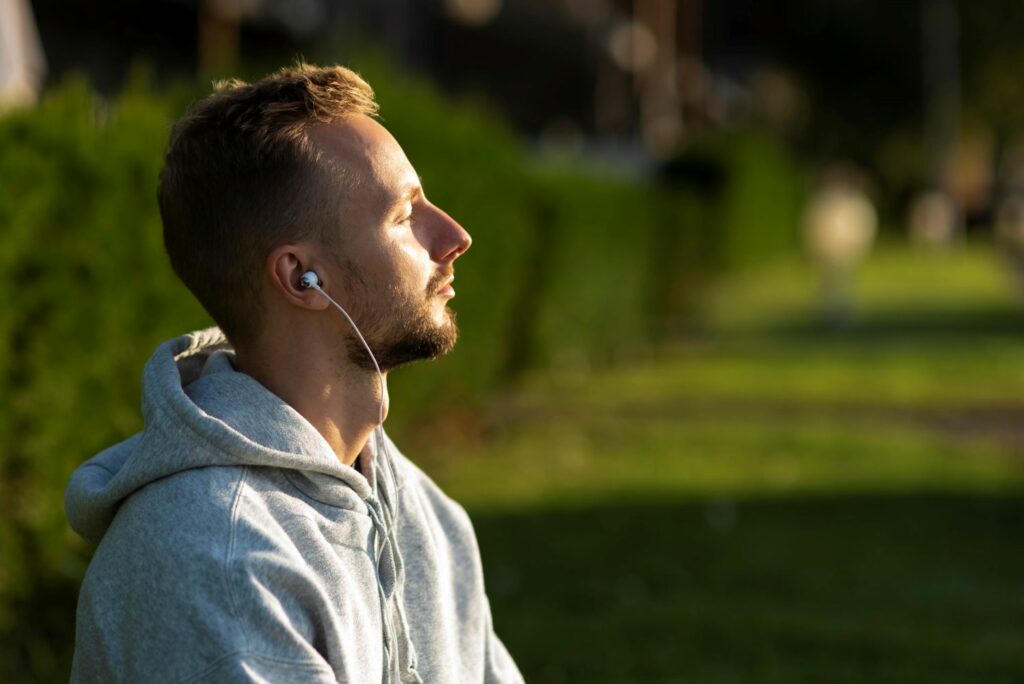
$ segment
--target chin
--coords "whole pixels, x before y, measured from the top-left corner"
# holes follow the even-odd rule
[[[377,354],[378,362],[382,371],[391,370],[415,361],[436,359],[447,354],[454,348],[458,335],[458,328],[454,311],[446,308],[440,316],[440,320],[422,319],[419,325],[414,324],[395,334],[386,343],[379,340],[370,341]],[[350,356],[359,366],[369,370],[373,368],[372,363],[361,344],[357,345],[350,341]]]
[[[454,319],[455,315],[454,311],[447,306],[442,304],[441,309],[435,317],[434,322],[438,328],[446,328],[454,326]]]

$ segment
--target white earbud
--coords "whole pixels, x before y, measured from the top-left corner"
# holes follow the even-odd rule
[[[321,285],[322,283],[317,275],[313,270],[304,272],[300,279],[300,287],[307,289],[312,287]]]

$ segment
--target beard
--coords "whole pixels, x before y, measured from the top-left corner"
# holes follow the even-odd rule
[[[381,371],[385,372],[414,361],[435,359],[448,353],[454,348],[458,334],[455,312],[445,308],[445,321],[439,325],[430,319],[429,313],[421,317],[409,316],[400,321],[393,319],[388,331],[379,335],[365,338],[367,343],[373,352]],[[348,340],[347,348],[349,359],[359,367],[365,370],[375,370],[373,360],[360,340],[357,338]]]
[[[352,314],[376,360],[382,373],[414,361],[435,359],[448,353],[454,348],[458,335],[458,330],[455,312],[445,306],[443,320],[439,325],[432,314],[435,293],[450,275],[451,271],[439,273],[431,279],[424,293],[399,292],[394,286],[381,293],[374,294],[349,262],[346,269],[358,291],[360,305]],[[345,351],[349,360],[362,370],[375,371],[372,357],[354,332],[347,339]]]

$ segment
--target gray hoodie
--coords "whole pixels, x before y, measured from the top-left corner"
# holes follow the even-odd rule
[[[66,493],[66,510],[73,529],[98,544],[79,595],[72,681],[79,682],[521,682],[523,677],[493,629],[476,538],[467,514],[388,441],[386,450],[372,440],[354,468],[342,465],[320,433],[297,411],[233,365],[233,351],[218,328],[209,328],[162,343],[145,366],[143,385],[143,431],[91,458],[74,473]]]

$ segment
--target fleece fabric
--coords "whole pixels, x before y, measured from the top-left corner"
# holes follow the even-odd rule
[[[468,515],[384,436],[387,448],[371,440],[353,468],[342,464],[321,434],[300,414],[250,376],[235,370],[233,351],[219,328],[205,329],[162,343],[145,366],[143,382],[143,431],[87,460],[73,475],[65,495],[69,523],[83,537],[98,544],[79,594],[72,682],[489,682],[523,682],[521,673],[493,629],[476,538]]]

